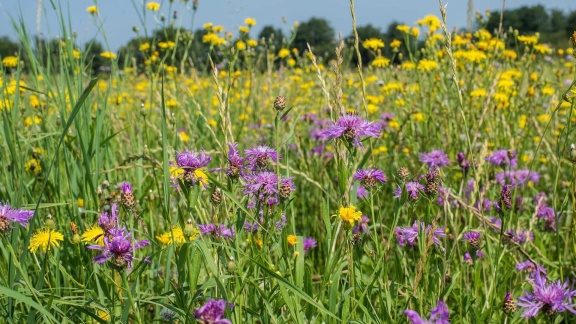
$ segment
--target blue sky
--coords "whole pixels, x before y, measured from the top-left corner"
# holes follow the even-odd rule
[[[160,14],[164,14],[167,18],[173,15],[175,9],[178,13],[177,24],[188,28],[193,25],[194,29],[201,27],[206,22],[222,25],[228,30],[237,33],[238,28],[246,17],[256,18],[257,23],[252,34],[256,36],[262,27],[269,24],[286,29],[291,28],[293,21],[305,21],[312,17],[322,17],[327,19],[337,32],[342,32],[343,36],[349,35],[351,30],[351,20],[348,0],[199,0],[199,7],[193,23],[191,11],[185,4],[175,0],[169,12],[169,0],[157,0],[161,5],[161,11],[154,13],[147,11],[145,24],[149,30],[161,27]],[[95,37],[115,51],[135,35],[131,28],[136,25],[143,31],[143,24],[136,13],[141,12],[146,1],[138,0],[52,0],[64,13],[66,22],[71,24],[73,30],[77,35],[77,43],[82,44]],[[389,23],[396,21],[412,24],[427,14],[439,14],[438,0],[355,0],[357,25],[372,24],[385,30]],[[43,36],[51,38],[62,35],[57,11],[52,8],[51,0],[41,0],[40,26],[37,22],[39,0],[0,0],[0,36],[7,35],[15,40],[17,36],[10,18],[18,21],[22,18],[30,34],[35,35],[39,29]],[[449,27],[466,27],[467,7],[468,0],[449,0],[447,10]],[[576,10],[576,1],[568,0],[506,0],[506,8],[544,3],[547,8],[555,8],[567,11]],[[476,0],[474,9],[483,13],[486,9],[499,10],[502,5],[502,0]],[[99,28],[100,24],[86,12],[86,7],[97,3],[103,28]],[[191,0],[187,5],[191,8]]]

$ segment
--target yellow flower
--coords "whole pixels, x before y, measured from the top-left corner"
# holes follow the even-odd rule
[[[258,43],[257,41],[253,39],[249,39],[248,41],[247,39],[247,45],[251,47],[255,47],[259,44]]]
[[[379,49],[384,47],[385,45],[383,41],[379,39],[375,38],[370,38],[363,41],[363,47],[367,49],[371,49],[375,51]]]
[[[504,53],[504,57],[513,60],[515,60],[517,57],[518,56],[516,52],[512,50],[505,50]]]
[[[26,162],[25,161],[24,167],[26,171],[30,171],[31,172],[36,173],[40,172],[42,168],[41,167],[40,161],[37,159],[32,158]]]
[[[476,98],[482,97],[486,97],[487,93],[485,89],[479,88],[480,89],[473,90],[470,94],[471,97]]]
[[[554,89],[548,86],[545,86],[542,90],[542,94],[545,95],[553,95],[555,93]]]
[[[517,37],[517,39],[518,41],[524,43],[524,45],[534,45],[538,43],[538,37],[536,36],[527,36],[521,35]]]
[[[418,28],[414,27],[411,30],[411,36],[416,37],[414,38],[418,38],[419,34],[420,34],[420,30]]]
[[[97,315],[100,319],[101,319],[105,321],[109,321],[111,317],[109,313],[103,310],[99,309],[98,308]]]
[[[249,26],[254,26],[256,24],[256,20],[253,18],[249,18],[251,17],[244,19],[244,23]]]
[[[408,61],[401,63],[401,68],[405,70],[412,70],[416,67],[415,63]]]
[[[438,63],[434,61],[426,59],[423,59],[419,61],[417,67],[418,70],[426,71],[430,71],[438,68]]]
[[[406,34],[408,34],[410,31],[410,27],[407,25],[399,25],[395,28],[398,30]]]
[[[423,122],[425,119],[426,118],[424,114],[420,112],[419,112],[412,114],[412,117],[415,121],[419,122]]]
[[[19,62],[19,61],[18,57],[12,56],[7,56],[2,59],[2,65],[5,67],[9,68],[13,68],[17,66]]]
[[[427,15],[422,19],[418,21],[417,22],[418,25],[423,26],[429,26],[430,33],[431,32],[433,32],[439,28],[440,28],[441,24],[439,18],[433,15]]]
[[[279,51],[278,55],[280,58],[284,58],[290,55],[290,50],[289,50],[285,48],[284,48]]]
[[[356,221],[360,220],[362,216],[362,212],[360,211],[356,211],[356,207],[352,205],[348,206],[350,207],[340,207],[339,213],[339,217],[345,222],[346,222],[351,225],[353,225]]]
[[[104,231],[99,225],[95,224],[85,232],[82,234],[81,239],[82,242],[88,243],[92,242],[98,245],[103,246],[104,246],[104,236],[105,232]]]
[[[527,115],[524,115],[524,114],[520,116],[518,120],[518,125],[521,129],[525,128],[527,120]]]
[[[150,44],[148,42],[144,42],[146,43],[142,43],[139,47],[139,50],[143,52],[148,50],[149,48],[150,50]]]
[[[96,14],[98,11],[97,6],[94,5],[92,6],[87,7],[86,11],[92,15]]]
[[[287,239],[288,244],[292,245],[292,246],[297,244],[297,236],[293,235],[289,235],[288,234]]]
[[[190,136],[184,131],[180,131],[178,134],[178,135],[180,139],[183,143],[186,143],[190,141]]]
[[[99,55],[102,57],[108,59],[115,59],[117,57],[116,54],[108,51],[104,52],[103,52]]]
[[[236,44],[236,48],[240,51],[242,51],[246,49],[246,43],[242,41],[238,41]]]
[[[250,29],[248,28],[250,27],[244,26],[240,26],[239,28],[239,32],[242,33],[248,33]]]
[[[552,52],[552,50],[548,45],[544,44],[536,44],[538,45],[534,45],[534,51],[541,54],[551,54]]]
[[[156,236],[159,242],[165,245],[174,244],[172,243],[178,244],[182,244],[186,242],[187,241],[183,231],[178,225],[176,225],[172,227],[172,231],[169,231],[158,236]],[[194,240],[196,236],[197,235],[192,235],[189,240]]]
[[[379,67],[382,68],[388,66],[390,62],[390,60],[384,57],[380,56],[377,56],[371,63],[371,65],[375,67]]]
[[[208,178],[204,171],[200,170],[202,169],[197,169],[195,170],[194,171],[194,179],[195,181],[199,181],[200,185],[203,187],[207,185],[208,185]]]
[[[146,8],[149,10],[154,11],[158,11],[160,8],[160,4],[156,2],[149,2],[146,4]]]
[[[393,48],[399,48],[401,45],[401,41],[400,41],[396,39],[395,39],[390,43],[390,47]]]
[[[36,252],[39,248],[43,251],[46,251],[51,248],[55,247],[59,247],[59,241],[63,241],[64,236],[60,233],[50,228],[44,228],[37,231],[30,239],[30,243],[28,248],[32,253]]]
[[[538,121],[542,123],[547,123],[551,120],[551,116],[549,114],[543,113],[545,114],[540,114],[537,118]]]

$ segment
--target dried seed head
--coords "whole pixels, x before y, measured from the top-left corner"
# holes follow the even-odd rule
[[[221,203],[222,199],[222,194],[220,189],[218,188],[216,188],[212,194],[211,196],[211,200],[213,204],[218,205]]]
[[[281,185],[279,194],[281,198],[286,199],[288,199],[290,196],[292,190],[289,184],[287,183],[285,183]]]
[[[134,194],[131,192],[126,192],[121,194],[121,202],[127,209],[131,209],[135,207],[136,204]]]
[[[11,228],[10,222],[6,216],[2,215],[0,215],[0,234],[7,234],[11,231],[12,227]]]
[[[284,97],[282,96],[277,96],[274,101],[274,107],[277,111],[281,111],[285,109],[286,106],[286,102]]]

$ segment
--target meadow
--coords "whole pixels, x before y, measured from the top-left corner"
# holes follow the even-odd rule
[[[439,13],[398,28],[405,37],[389,44],[377,39],[356,39],[352,46],[340,42],[334,50],[336,58],[326,61],[312,51],[293,50],[287,40],[279,49],[267,39],[256,40],[241,31],[235,37],[214,24],[205,24],[211,55],[221,54],[220,62],[205,61],[202,66],[168,64],[182,41],[140,43],[141,66],[128,59],[121,65],[115,53],[101,52],[105,65],[95,77],[90,63],[74,42],[63,36],[55,65],[41,64],[25,25],[16,23],[22,45],[20,55],[0,58],[0,248],[0,317],[7,323],[521,323],[573,323],[575,319],[576,246],[574,212],[576,202],[575,163],[576,90],[575,37],[560,49],[539,42],[538,35],[523,35],[514,30],[454,32],[446,28],[446,12],[441,5]],[[370,51],[373,60],[366,66],[346,65],[344,55],[359,55],[361,47]],[[393,47],[393,57],[380,55],[384,47]],[[246,18],[245,32],[257,23],[254,19]],[[89,7],[87,15],[97,15],[97,7]],[[148,3],[150,15],[160,9]]]

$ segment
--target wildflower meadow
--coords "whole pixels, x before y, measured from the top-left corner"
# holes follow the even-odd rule
[[[349,1],[355,36],[346,41],[340,36],[326,52],[310,45],[303,52],[292,46],[300,27],[295,23],[288,36],[255,39],[250,36],[258,21],[248,17],[239,30],[229,31],[206,21],[200,34],[173,27],[171,34],[136,39],[134,50],[117,53],[103,48],[95,59],[87,56],[88,49],[76,45],[64,11],[55,6],[62,37],[48,50],[32,40],[30,28],[16,18],[12,24],[20,37],[18,52],[0,59],[0,323],[576,323],[576,314],[576,172],[576,68],[575,61],[576,33],[559,48],[540,41],[538,34],[523,34],[512,28],[484,29],[480,18],[473,32],[449,29],[450,8],[439,2],[438,11],[410,24],[396,26],[399,39],[359,38],[353,0]],[[137,12],[159,17],[173,1],[136,3]],[[96,4],[82,13],[96,25],[104,23]],[[200,60],[192,55],[193,43],[202,46],[205,56]],[[199,1],[189,1],[189,9],[195,11]]]

